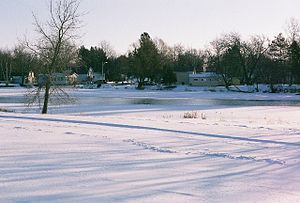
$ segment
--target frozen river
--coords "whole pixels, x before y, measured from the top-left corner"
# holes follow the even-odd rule
[[[73,111],[77,112],[83,108],[88,111],[92,110],[111,109],[126,109],[155,108],[172,109],[176,108],[185,109],[197,109],[221,107],[248,106],[300,106],[300,96],[293,94],[278,94],[254,93],[220,92],[196,91],[192,92],[184,91],[156,91],[146,90],[142,91],[121,89],[69,89],[70,94],[76,101],[74,104],[61,106],[62,111]],[[17,110],[22,111],[27,109],[24,104],[26,100],[25,94],[27,90],[20,88],[12,88],[10,89],[1,89],[0,103],[0,107],[3,106]],[[58,108],[51,108],[56,109],[56,113]],[[74,110],[70,110],[71,107]]]

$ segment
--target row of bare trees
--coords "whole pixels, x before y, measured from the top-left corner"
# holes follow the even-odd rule
[[[241,80],[243,84],[252,85],[262,83],[270,84],[272,91],[275,91],[274,84],[284,83],[291,85],[295,83],[300,84],[300,38],[296,37],[298,33],[292,33],[293,38],[284,37],[282,33],[278,34],[272,41],[263,36],[253,36],[247,41],[242,41],[239,35],[235,33],[230,33],[217,39],[211,43],[211,48],[207,52],[207,64],[209,68],[222,74],[226,87],[231,86],[233,77]]]

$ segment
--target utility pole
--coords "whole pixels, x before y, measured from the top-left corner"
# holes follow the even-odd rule
[[[102,81],[106,80],[103,78],[105,78],[104,75],[104,65],[108,63],[107,60],[106,62],[102,62],[102,71],[101,75],[102,77]]]

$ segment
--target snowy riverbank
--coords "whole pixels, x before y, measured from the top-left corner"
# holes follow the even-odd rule
[[[169,91],[147,91],[103,89],[77,90],[71,93],[80,100],[77,104],[58,108],[52,108],[52,115],[40,115],[25,111],[21,103],[1,103],[0,107],[15,110],[16,113],[0,112],[0,202],[177,202],[300,202],[300,174],[300,109],[299,105],[261,106],[226,105],[215,103],[204,104],[164,103],[124,103],[113,99],[118,98],[189,99],[212,99],[216,99],[280,101],[300,100],[298,95],[288,94],[251,94],[237,93]],[[0,98],[23,96],[22,89],[0,89]],[[112,103],[95,103],[93,98],[102,99],[107,97]],[[186,112],[195,112],[197,118],[189,119],[183,117]],[[88,104],[81,102],[83,98],[91,103]]]

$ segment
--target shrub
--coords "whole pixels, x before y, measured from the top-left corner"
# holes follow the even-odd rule
[[[194,119],[198,118],[199,117],[197,112],[185,112],[183,118]]]
[[[0,112],[14,112],[11,110],[0,108]]]
[[[207,118],[205,113],[201,113],[201,119],[206,120],[204,119],[208,119]]]

